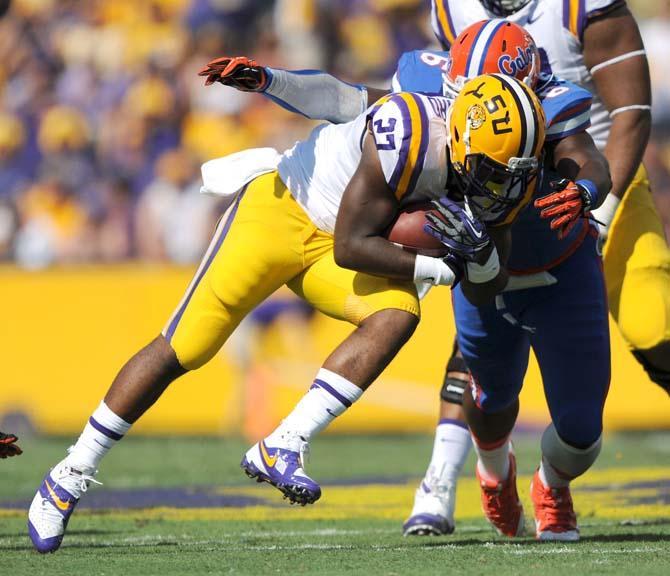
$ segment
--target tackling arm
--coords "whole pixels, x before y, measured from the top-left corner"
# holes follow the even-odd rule
[[[325,72],[317,70],[306,70],[294,71],[264,67],[254,61],[244,57],[223,57],[212,61],[199,72],[199,76],[206,76],[206,86],[216,82],[244,91],[259,92],[289,111],[300,114],[311,119],[326,120],[333,123],[343,123],[353,120],[373,103],[386,94],[389,90],[381,90],[345,82]]]
[[[580,132],[557,141],[551,150],[554,167],[562,178],[550,184],[555,191],[536,200],[534,206],[541,209],[540,216],[550,220],[551,228],[558,231],[559,238],[564,238],[583,215],[601,205],[611,188],[611,181],[607,159],[598,151],[591,137],[585,132]]]
[[[648,64],[638,26],[628,8],[624,5],[588,23],[584,35],[584,59],[592,74],[597,90],[612,118],[612,126],[604,152],[611,166],[612,185],[611,194],[603,208],[609,207],[607,213],[598,212],[598,217],[610,223],[619,200],[630,184],[641,162],[649,138],[651,126],[651,90]]]
[[[559,140],[552,149],[553,161],[556,171],[564,178],[574,182],[588,181],[594,185],[591,191],[595,191],[595,195],[590,201],[589,209],[594,209],[601,205],[607,194],[612,189],[612,182],[608,162],[605,156],[598,151],[590,135],[586,132],[580,132]]]

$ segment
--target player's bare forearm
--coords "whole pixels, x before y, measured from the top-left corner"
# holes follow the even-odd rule
[[[463,293],[468,300],[475,306],[481,306],[489,304],[495,299],[496,295],[502,292],[507,284],[509,277],[506,267],[506,263],[511,249],[511,229],[509,226],[488,228],[488,232],[494,243],[500,259],[500,270],[497,276],[488,282],[479,284],[470,282],[465,276],[461,282]]]
[[[612,194],[620,198],[630,184],[639,166],[648,142],[651,125],[650,105],[651,101],[651,90],[648,64],[638,26],[627,7],[623,6],[588,23],[584,36],[584,57],[586,65],[591,69],[597,91],[614,120],[604,152],[611,166]]]
[[[632,111],[625,114],[621,114],[615,117],[611,128],[609,137],[604,152],[610,167],[612,184],[611,193],[620,199],[630,185],[641,162],[648,143],[651,130],[651,114],[647,111]]]
[[[554,167],[560,176],[571,181],[588,180],[595,184],[598,194],[598,202],[592,208],[600,205],[610,190],[612,185],[608,161],[603,154],[599,152],[589,134],[584,131],[570,136],[561,140],[553,147],[552,152]]]
[[[394,245],[383,237],[398,210],[398,203],[386,184],[378,158],[374,143],[370,136],[365,136],[362,157],[358,168],[344,192],[336,221],[334,253],[336,263],[340,266],[361,272],[395,279],[412,280],[414,276],[415,256]]]

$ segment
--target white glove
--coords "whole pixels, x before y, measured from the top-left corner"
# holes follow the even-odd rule
[[[591,215],[598,221],[599,235],[602,244],[608,238],[609,229],[621,200],[617,197],[610,193],[609,193],[601,205],[596,209],[591,212]]]

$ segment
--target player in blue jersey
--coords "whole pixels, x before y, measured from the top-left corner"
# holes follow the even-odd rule
[[[546,392],[554,424],[547,429],[543,438],[543,460],[533,488],[538,538],[567,540],[579,538],[568,487],[569,480],[585,472],[599,453],[603,405],[609,382],[609,345],[606,307],[594,236],[597,232],[582,216],[587,209],[596,206],[609,189],[607,166],[584,130],[589,126],[590,93],[570,83],[539,74],[540,58],[532,38],[517,26],[500,19],[476,24],[459,36],[451,53],[421,50],[402,55],[393,82],[394,90],[413,90],[431,94],[456,92],[466,77],[495,70],[511,74],[533,86],[541,97],[547,120],[548,159],[546,183],[553,182],[553,190],[543,187],[539,207],[526,210],[512,229],[513,243],[510,265],[531,284],[557,283],[551,286],[499,295],[495,306],[485,310],[467,304],[456,289],[454,301],[460,343],[467,348],[467,361],[474,365],[478,403],[468,408],[479,455],[478,474],[482,482],[482,500],[489,519],[503,534],[514,535],[521,531],[523,517],[516,497],[513,457],[509,455],[507,438],[516,417],[517,400],[531,344],[541,361]],[[210,82],[219,81],[244,90],[261,91],[286,108],[314,118],[342,121],[381,95],[378,90],[347,84],[317,71],[293,72],[263,68],[244,58],[225,58],[212,62],[202,73]],[[470,438],[460,407],[468,377],[465,362],[451,359],[441,395],[444,401],[431,465],[417,492],[414,511],[405,525],[405,534],[443,534],[452,532],[455,482],[469,450]],[[576,378],[565,362],[565,344],[588,332],[587,345],[574,350],[584,368]],[[576,161],[552,165],[551,154],[558,149],[572,152]],[[579,405],[563,394],[582,393],[585,400]],[[544,216],[552,219],[551,230],[543,220]],[[453,449],[445,452],[445,442]]]

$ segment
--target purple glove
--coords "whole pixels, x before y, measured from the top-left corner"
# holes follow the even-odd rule
[[[423,227],[426,232],[436,238],[448,248],[450,252],[468,262],[483,264],[490,255],[494,245],[484,225],[467,212],[456,203],[444,196],[438,200],[431,201],[437,214],[430,212],[426,214],[427,224]]]

